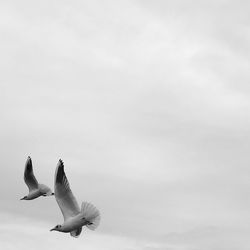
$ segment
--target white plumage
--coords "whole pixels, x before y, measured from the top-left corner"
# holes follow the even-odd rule
[[[82,230],[82,226],[86,226],[93,231],[99,224],[100,220],[100,214],[98,210],[91,204],[87,202],[83,202],[81,209],[80,209],[78,204],[70,188],[70,186],[64,171],[64,165],[62,161],[63,160],[59,160],[55,173],[55,179],[54,183],[55,195],[56,200],[59,206],[64,218],[64,222],[62,225],[58,225],[50,231],[56,230],[54,231],[66,232],[64,233],[70,232],[71,236],[75,237],[79,236]]]
[[[100,222],[100,214],[96,207],[90,203],[86,202],[83,202],[81,208],[81,212],[86,220],[92,223],[86,225],[89,229],[94,230],[97,228]]]
[[[28,195],[23,197],[21,200],[32,200],[41,196],[49,196],[54,195],[49,187],[43,184],[39,184],[35,177],[33,172],[33,168],[32,161],[30,157],[28,157],[28,158],[25,165],[24,176],[24,180],[29,189],[29,193]]]

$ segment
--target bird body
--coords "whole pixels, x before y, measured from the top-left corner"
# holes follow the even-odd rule
[[[43,184],[38,184],[38,188],[43,196],[47,196],[54,195],[54,194],[49,187]]]
[[[61,226],[60,231],[65,232],[70,232],[87,224],[88,224],[88,222],[83,216],[80,212],[79,214],[75,216],[70,218],[64,222]]]
[[[28,195],[23,197],[23,198],[20,199],[22,200],[32,200],[37,198],[42,195],[39,189],[33,189],[35,190],[31,190]]]
[[[65,174],[64,169],[64,165],[62,161],[63,160],[59,160],[56,170],[55,175],[55,197],[64,218],[64,222],[62,225],[58,225],[49,231],[57,231],[66,233],[70,232],[71,236],[78,237],[82,231],[82,227],[86,225],[89,229],[93,230],[99,225],[100,219],[100,214],[98,210],[91,204],[87,202],[82,202],[81,210],[70,188],[69,183]]]
[[[30,157],[28,157],[27,162],[26,160],[24,175],[24,180],[29,189],[29,194],[20,199],[23,200],[32,200],[37,198],[41,196],[49,196],[54,195],[50,188],[43,184],[39,184],[34,175],[33,170],[32,161]]]

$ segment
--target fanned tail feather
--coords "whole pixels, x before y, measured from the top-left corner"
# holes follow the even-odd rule
[[[81,208],[81,212],[83,216],[88,222],[89,223],[85,225],[89,228],[89,229],[94,230],[97,228],[100,222],[100,214],[98,210],[95,206],[90,203],[86,202],[83,202]]]

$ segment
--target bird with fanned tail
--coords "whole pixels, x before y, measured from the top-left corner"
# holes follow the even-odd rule
[[[27,162],[26,160],[24,175],[24,180],[29,189],[29,194],[20,199],[23,200],[32,200],[37,198],[41,196],[49,196],[54,195],[54,194],[49,187],[43,184],[39,184],[37,180],[34,175],[33,170],[32,161],[30,157],[28,157]]]
[[[63,161],[60,159],[57,166],[55,173],[54,187],[55,195],[56,200],[63,215],[64,219],[64,223],[56,226],[49,231],[57,231],[65,233],[70,233],[74,237],[79,237],[82,231],[82,227],[85,226],[94,231],[98,226],[100,222],[100,214],[98,210],[95,206],[90,203],[86,202],[82,202],[81,209],[80,208],[70,188],[69,183],[65,174]]]

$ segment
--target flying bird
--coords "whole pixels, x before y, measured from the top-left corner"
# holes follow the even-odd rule
[[[54,195],[50,188],[43,184],[39,184],[34,175],[33,170],[32,161],[30,157],[28,157],[27,162],[26,160],[24,175],[24,180],[29,189],[29,194],[20,199],[23,200],[32,200],[39,197],[40,196],[49,196]]]
[[[81,209],[80,208],[70,188],[70,186],[64,171],[64,165],[62,160],[60,159],[57,166],[55,173],[55,181],[54,185],[55,193],[55,197],[64,218],[64,223],[61,225],[57,225],[49,231],[57,231],[66,233],[70,232],[71,236],[78,238],[81,233],[83,225],[92,230],[96,229],[100,222],[100,214],[96,207],[90,203],[86,202],[82,202]]]

